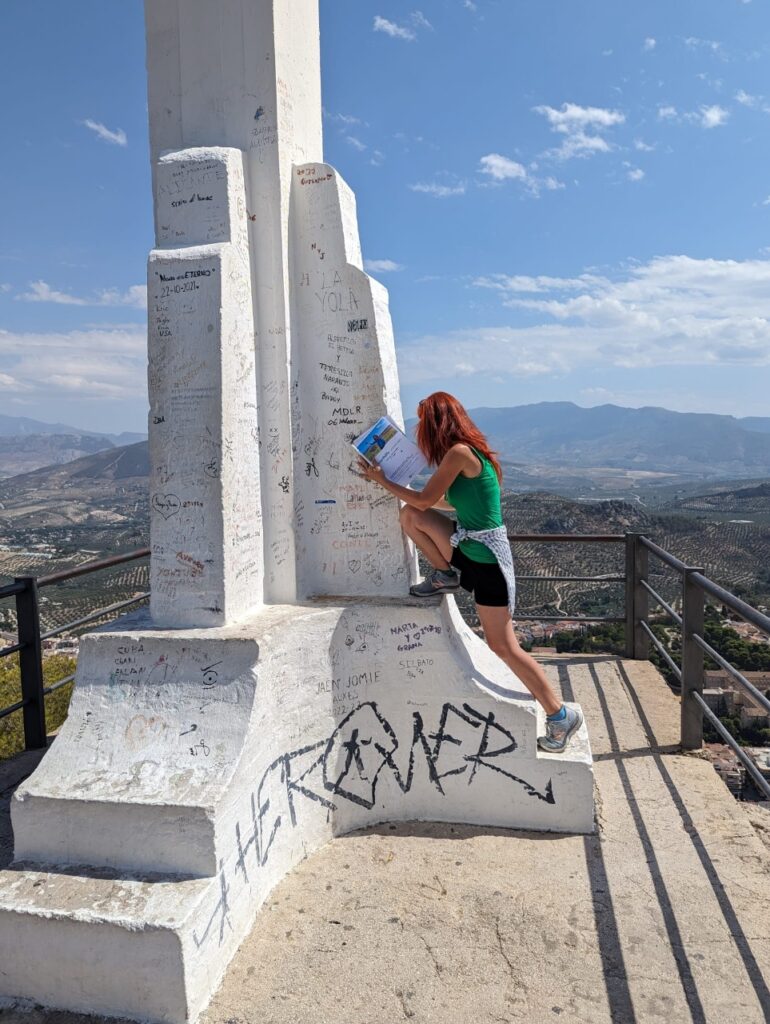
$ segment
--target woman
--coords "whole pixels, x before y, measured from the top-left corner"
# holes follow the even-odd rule
[[[362,476],[384,487],[405,503],[400,514],[402,529],[411,538],[435,570],[428,579],[410,588],[410,593],[421,598],[454,591],[461,587],[473,594],[487,644],[525,684],[546,712],[546,735],[537,740],[542,749],[552,752],[562,751],[584,720],[580,711],[566,706],[556,695],[541,666],[519,646],[512,624],[515,589],[513,567],[501,510],[500,494],[501,470],[494,453],[459,401],[445,392],[436,392],[418,403],[417,444],[431,465],[438,467],[420,492],[391,483],[378,466],[361,461]],[[456,512],[458,523],[439,513],[438,509]]]

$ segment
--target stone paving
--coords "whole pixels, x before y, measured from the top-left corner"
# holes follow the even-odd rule
[[[599,832],[592,837],[560,836],[445,825],[388,825],[336,840],[306,862],[277,887],[231,965],[201,1024],[389,1024],[400,1021],[452,1024],[564,1020],[601,1024],[663,1021],[723,1024],[764,1024],[770,1017],[770,815],[760,808],[737,804],[706,760],[677,752],[678,703],[652,665],[602,657],[553,657],[543,663],[566,697],[580,702],[586,714],[595,760]],[[92,1018],[32,1008],[0,1010],[3,1024],[86,1024]],[[0,825],[0,860],[7,849],[7,824]],[[10,778],[0,788],[7,796]]]

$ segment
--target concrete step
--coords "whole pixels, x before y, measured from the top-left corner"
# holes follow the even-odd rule
[[[12,805],[16,859],[45,864],[84,865],[205,877],[214,875],[223,852],[217,849],[216,810],[226,797],[240,759],[253,708],[259,647],[253,638],[224,636],[220,630],[170,633],[141,628],[149,622],[145,610],[114,631],[111,627],[83,638],[78,663],[77,682],[67,719],[55,744],[35,773],[17,789]]]
[[[48,1006],[66,1006],[69,1010],[163,1022],[193,1019],[207,1003],[211,987],[221,979],[210,975],[211,960],[198,952],[209,936],[199,923],[211,907],[217,906],[218,879],[169,881],[166,877],[119,878],[95,871],[80,875],[65,870],[47,871],[20,862],[0,875],[0,946],[4,951],[0,978],[6,993],[10,982],[14,996]],[[217,911],[208,928],[215,931],[224,926],[228,914]]]

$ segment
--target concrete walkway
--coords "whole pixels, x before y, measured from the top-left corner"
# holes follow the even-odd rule
[[[677,753],[678,703],[651,665],[600,657],[560,657],[544,662],[566,698],[580,701],[586,713],[594,752],[600,832],[588,838],[429,825],[385,826],[333,842],[278,886],[237,956],[201,1024],[392,1024],[399,1021],[451,1024],[561,1020],[600,1024],[662,1021],[725,1024],[763,1024],[770,1019],[770,814],[736,803],[706,760]],[[87,1017],[32,1009],[0,1011],[3,1024],[85,1024]]]

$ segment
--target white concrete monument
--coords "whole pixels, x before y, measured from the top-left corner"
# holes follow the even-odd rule
[[[384,413],[402,422],[387,293],[363,272],[353,195],[322,157],[317,0],[146,0],[156,244],[148,262],[152,584],[151,608],[83,638],[70,714],[55,744],[12,801],[16,861],[0,878],[0,990],[3,995],[68,1009],[174,1024],[196,1020],[267,895],[294,865],[336,835],[383,821],[418,819],[585,833],[593,829],[592,768],[585,728],[563,755],[547,755],[536,748],[544,715],[510,672],[463,623],[451,598],[425,604],[406,596],[416,571],[415,555],[399,529],[397,500],[351,473],[350,439]]]

